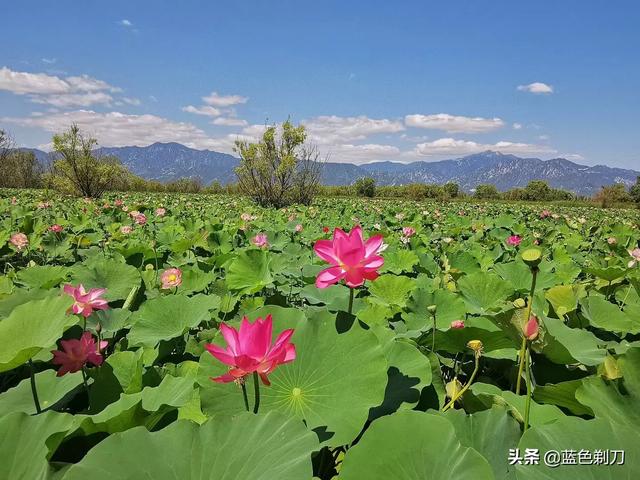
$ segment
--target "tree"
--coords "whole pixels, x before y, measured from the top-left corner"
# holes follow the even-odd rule
[[[636,183],[630,188],[630,192],[629,192],[632,199],[636,204],[640,205],[640,176],[638,176],[636,180]]]
[[[448,182],[443,185],[443,189],[445,193],[448,198],[457,198],[459,195],[459,186],[457,183],[453,182]]]
[[[33,152],[13,148],[14,144],[13,140],[7,132],[0,130],[0,187],[5,188],[37,188],[41,186],[42,167],[37,160]]]
[[[288,120],[283,123],[279,133],[275,125],[267,127],[260,141],[255,143],[236,141],[234,151],[240,155],[240,164],[235,170],[240,192],[248,196],[261,205],[267,207],[281,208],[296,202],[310,203],[317,192],[320,181],[321,167],[315,148],[305,143],[306,139],[306,131],[303,125],[295,126]]]
[[[595,195],[594,200],[600,203],[603,208],[607,208],[622,203],[628,203],[632,201],[632,196],[627,191],[624,184],[620,183],[606,186],[602,186],[600,191]]]
[[[552,200],[552,190],[546,181],[540,180],[531,180],[527,185],[524,190],[525,199],[533,201],[545,201]]]
[[[489,184],[481,184],[476,187],[475,193],[475,197],[479,199],[495,199],[499,198],[499,192],[495,185]]]
[[[358,196],[367,197],[371,198],[375,196],[376,184],[375,180],[371,177],[364,177],[359,179],[354,183],[354,187],[355,191]]]
[[[53,163],[50,177],[54,187],[63,191],[87,197],[100,197],[106,190],[127,189],[127,180],[131,174],[120,162],[116,157],[97,157],[94,150],[97,146],[97,140],[83,135],[78,126],[74,124],[69,130],[61,134],[54,135],[53,140],[54,150],[58,157]]]

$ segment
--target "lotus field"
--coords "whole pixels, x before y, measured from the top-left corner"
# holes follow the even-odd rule
[[[514,204],[422,203],[386,200],[320,199],[311,207],[263,210],[238,196],[111,194],[99,200],[47,196],[41,191],[5,192],[0,200],[0,479],[174,479],[277,480],[566,479],[640,479],[640,260],[638,211]]]

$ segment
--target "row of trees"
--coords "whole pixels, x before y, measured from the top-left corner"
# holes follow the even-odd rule
[[[16,149],[12,138],[4,131],[0,129],[0,188],[37,188],[41,186],[43,169],[32,152],[24,150]]]

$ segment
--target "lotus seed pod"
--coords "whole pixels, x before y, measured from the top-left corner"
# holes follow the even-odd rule
[[[435,314],[437,310],[437,306],[435,305],[431,305],[427,307],[428,312],[432,314],[432,315],[436,315]]]
[[[525,299],[521,298],[519,298],[513,301],[513,303],[514,307],[519,308],[524,308],[526,307],[526,303]]]
[[[542,259],[542,251],[537,248],[530,248],[521,253],[522,258],[525,263],[531,268],[537,268],[540,263]]]

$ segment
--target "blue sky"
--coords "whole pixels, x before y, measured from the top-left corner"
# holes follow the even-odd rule
[[[33,0],[4,6],[0,43],[0,127],[10,131],[21,146],[46,146],[54,133],[75,122],[96,136],[103,146],[145,145],[158,141],[177,141],[189,146],[230,152],[235,139],[255,139],[266,124],[290,119],[307,124],[309,136],[331,160],[361,163],[380,160],[411,161],[453,158],[488,149],[543,158],[562,156],[586,164],[603,164],[640,169],[640,28],[640,3],[635,1],[401,1],[242,1],[108,1]]]

